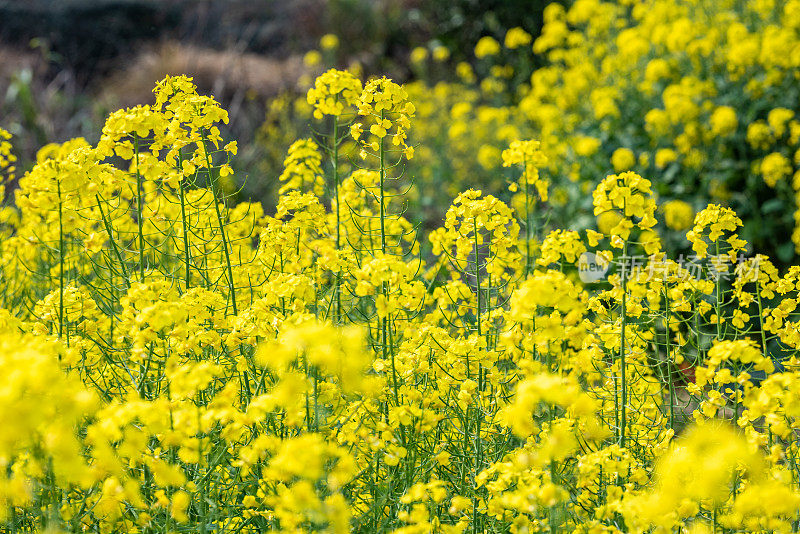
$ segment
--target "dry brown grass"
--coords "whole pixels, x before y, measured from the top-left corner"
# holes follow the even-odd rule
[[[0,46],[0,88],[7,88],[13,76],[23,70],[28,69],[35,71],[40,71],[46,68],[40,54],[16,47],[6,46]]]
[[[185,74],[193,77],[200,93],[214,95],[229,112],[230,122],[228,134],[238,139],[245,145],[251,144],[257,129],[263,121],[267,101],[285,90],[296,87],[302,74],[315,74],[304,67],[301,55],[266,56],[230,49],[221,51],[173,42],[148,45],[115,66],[107,77],[92,79],[88,85],[80,85],[70,69],[58,69],[46,61],[41,51],[0,45],[0,125],[15,133],[15,147],[23,168],[30,166],[37,149],[46,142],[55,141],[61,142],[74,136],[94,136],[108,111],[152,102],[154,83],[167,75]],[[18,95],[6,99],[9,88]],[[24,83],[15,82],[21,75],[25,78]]]
[[[305,72],[301,56],[295,55],[280,59],[232,50],[219,51],[173,42],[167,42],[140,53],[98,86],[102,88],[99,96],[104,100],[113,100],[115,104],[125,106],[149,102],[152,98],[153,84],[167,75],[185,74],[193,76],[200,93],[212,94],[219,99],[228,102],[234,102],[239,98],[265,100],[295,86],[301,75]]]

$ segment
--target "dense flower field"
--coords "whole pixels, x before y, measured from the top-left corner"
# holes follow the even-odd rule
[[[96,145],[81,139],[44,147],[0,214],[0,465],[0,530],[7,532],[233,533],[258,532],[795,532],[800,530],[800,317],[800,267],[773,261],[744,237],[763,238],[752,210],[743,221],[723,194],[700,208],[694,192],[732,181],[718,169],[731,163],[730,176],[759,176],[776,190],[795,171],[800,123],[768,95],[795,100],[800,53],[800,3],[653,0],[629,5],[577,0],[569,10],[550,6],[543,35],[534,41],[522,30],[509,31],[504,47],[552,50],[552,65],[536,71],[520,103],[484,112],[448,88],[403,87],[384,77],[363,81],[349,71],[329,70],[315,80],[305,99],[316,136],[293,141],[284,162],[277,205],[267,213],[259,203],[232,202],[229,191],[238,144],[220,136],[228,115],[211,96],[198,95],[190,77],[169,77],[156,84],[153,103],[111,113]],[[437,199],[457,191],[435,229],[418,224],[426,195]],[[0,129],[0,175],[16,182],[11,135]],[[484,58],[505,53],[499,42],[482,39],[475,53]],[[702,68],[714,85],[680,72]],[[798,183],[784,187],[793,202]]]

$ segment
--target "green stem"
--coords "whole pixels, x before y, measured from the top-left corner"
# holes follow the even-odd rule
[[[332,165],[334,188],[334,197],[336,224],[336,250],[339,251],[341,247],[340,207],[339,188],[339,171],[338,167],[339,151],[339,123],[338,116],[333,116],[333,135],[332,158]],[[339,273],[337,272],[335,282],[336,316],[336,323],[340,322],[341,318],[341,282]],[[338,102],[338,94],[336,99]]]
[[[185,179],[181,179],[179,193],[180,191],[181,213],[181,218],[183,233],[184,256],[185,264],[185,283],[187,291],[190,287],[190,260],[191,256],[189,243],[188,228],[185,205]],[[179,151],[179,168],[182,168],[182,157]]]
[[[219,205],[222,200],[217,190],[219,183],[218,176],[215,175],[210,156],[207,147],[207,139],[204,131],[202,141],[203,150],[210,181],[211,189],[214,199],[214,205],[217,219],[222,240],[224,257],[225,257],[230,296],[232,305],[233,314],[238,316],[238,313],[232,268],[230,259],[229,248],[225,226],[220,209]]]
[[[627,301],[627,281],[626,272],[627,266],[623,263],[621,275],[622,296],[621,299],[621,325],[620,348],[621,399],[620,406],[620,443],[623,448],[626,446],[626,439],[627,394],[626,361],[625,350],[626,338],[625,331],[626,327]],[[627,254],[627,242],[623,247],[623,259],[625,259]]]
[[[715,304],[717,340],[722,340],[721,323],[721,313],[722,315],[721,304],[722,298],[721,291],[722,291],[720,283],[721,277],[720,273],[716,273],[715,280],[716,291],[715,292]],[[715,261],[719,263],[719,243],[715,242]]]
[[[65,261],[63,219],[63,206],[61,192],[61,184],[59,179],[57,179],[58,208],[59,230],[59,317],[58,336],[60,340],[63,334],[64,318],[64,265]]]
[[[385,151],[382,137],[380,140],[379,154],[380,164],[380,195],[379,199],[380,209],[380,221],[381,243],[381,252],[385,254],[386,250],[385,211],[385,179],[386,175],[385,160]],[[382,122],[384,118],[384,111],[381,111],[380,117]]]
[[[532,263],[532,258],[530,242],[532,238],[531,225],[530,191],[529,181],[527,175],[527,164],[525,159],[523,159],[523,177],[525,184],[525,225],[526,247],[525,274],[526,278],[530,272]]]
[[[134,133],[134,145],[135,163],[136,185],[137,209],[138,243],[139,241],[139,267],[140,281],[144,282],[145,278],[144,274],[145,270],[144,251],[143,222],[143,210],[142,187],[142,178],[139,167],[139,137]]]
[[[126,267],[112,232],[112,228],[108,219],[103,210],[101,201],[99,195],[95,195],[98,207],[106,230],[108,234],[112,249],[120,265],[121,271],[125,284],[129,287],[130,283]]]
[[[667,282],[665,281],[664,295],[665,301],[665,319],[666,343],[667,379],[668,377],[669,397],[670,400],[669,405],[670,414],[669,421],[670,429],[674,429],[675,389],[674,391],[673,371],[670,365],[670,326],[669,322],[670,312],[670,307]]]
[[[482,312],[481,278],[479,256],[479,248],[477,218],[473,218],[473,236],[475,253],[474,273],[476,280],[476,321],[478,338],[482,336],[482,328],[481,324]],[[482,446],[480,433],[482,414],[482,404],[480,400],[483,388],[482,377],[482,364],[479,360],[478,365],[478,400],[475,411],[476,417],[476,425],[475,442],[476,454],[474,470],[474,477],[477,477],[482,463]],[[482,530],[479,524],[478,507],[478,487],[473,489],[473,533],[476,534]]]

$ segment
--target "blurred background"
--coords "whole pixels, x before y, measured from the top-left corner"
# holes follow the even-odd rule
[[[278,102],[290,102],[305,92],[314,75],[331,66],[354,68],[366,77],[380,73],[406,83],[417,76],[409,63],[411,51],[417,47],[446,47],[448,64],[471,58],[474,45],[482,35],[495,34],[501,39],[508,27],[521,26],[535,33],[542,27],[543,0],[33,0],[0,0],[0,124],[13,134],[20,172],[30,169],[40,146],[81,136],[96,143],[106,114],[116,109],[151,102],[154,83],[167,75],[192,75],[200,93],[214,95],[228,111],[231,119],[226,136],[239,141],[240,155],[236,163],[239,178],[246,183],[243,195],[256,198],[268,196],[293,131],[284,133],[287,140],[265,139],[265,122]],[[440,62],[439,75],[445,78],[455,71]],[[321,47],[320,40],[327,35],[336,36],[336,44],[326,41],[327,49]]]

